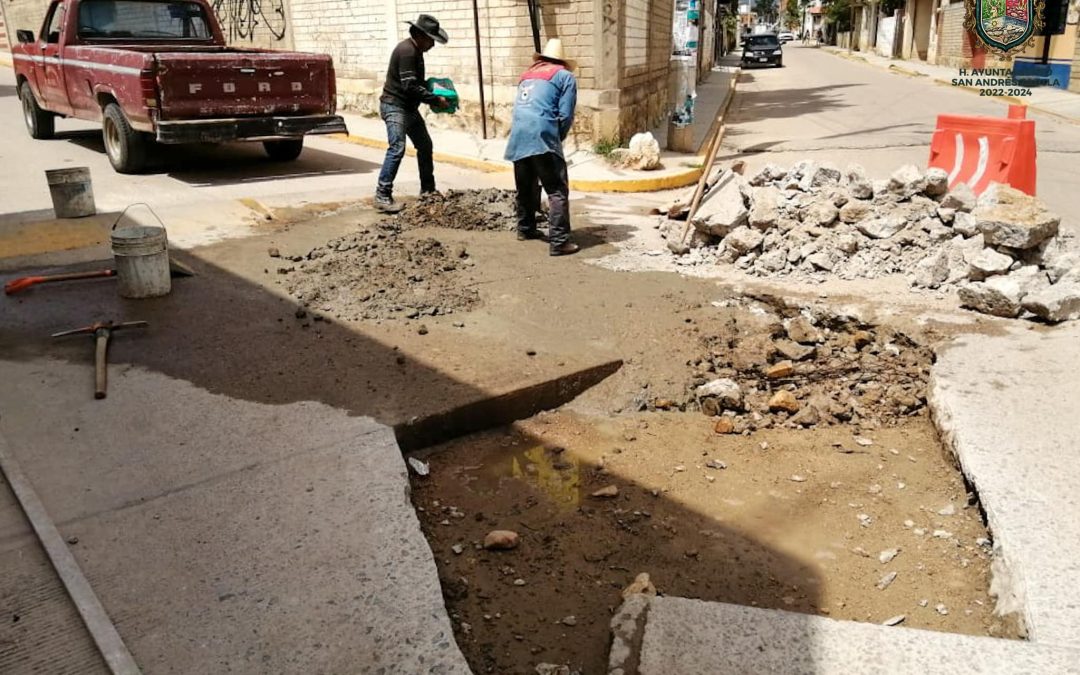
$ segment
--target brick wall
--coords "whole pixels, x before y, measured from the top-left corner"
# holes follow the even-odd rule
[[[16,31],[22,29],[32,30],[36,35],[40,29],[49,4],[49,0],[0,0],[3,6],[4,21],[6,25],[9,44],[13,44],[16,40]]]
[[[618,83],[619,92],[619,124],[618,135],[624,139],[635,133],[653,128],[668,115],[668,78],[672,47],[672,32],[674,4],[671,0],[647,0],[648,11],[646,56],[643,64],[635,65],[625,61]],[[627,24],[624,20],[621,39],[625,41]]]
[[[5,18],[2,9],[2,5],[0,5],[0,50],[7,51],[9,47]],[[14,36],[12,36],[12,41],[14,41]]]
[[[963,25],[965,18],[965,6],[963,2],[955,2],[943,8],[940,16],[937,64],[953,67],[963,67],[971,56],[970,45],[967,45],[967,54],[965,55],[966,32]]]

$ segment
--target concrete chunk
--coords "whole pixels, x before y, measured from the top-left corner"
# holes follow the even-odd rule
[[[1014,262],[1010,256],[1002,254],[990,248],[984,248],[968,260],[970,267],[969,278],[975,281],[979,281],[995,275],[1006,274]]]
[[[1024,297],[1022,305],[1024,309],[1047,321],[1055,323],[1065,321],[1080,319],[1080,283],[1069,280],[1065,280],[1029,294]]]
[[[977,198],[971,187],[964,183],[959,183],[949,191],[941,201],[941,207],[952,209],[959,212],[970,212],[977,206]]]
[[[984,234],[988,245],[1005,246],[1021,250],[1033,248],[1057,234],[1060,218],[1046,209],[1037,199],[1006,185],[994,184],[979,199],[978,206],[973,213],[977,228]]]

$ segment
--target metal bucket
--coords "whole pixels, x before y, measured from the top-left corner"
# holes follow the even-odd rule
[[[116,229],[116,225],[127,211],[126,209],[114,224],[111,236],[112,249],[116,266],[119,285],[119,292],[122,297],[135,299],[157,297],[168,294],[171,290],[171,280],[167,236],[164,225],[159,226],[137,225]]]
[[[86,166],[77,168],[46,170],[46,176],[49,188],[56,218],[76,218],[95,215],[96,210],[92,188],[90,172]]]

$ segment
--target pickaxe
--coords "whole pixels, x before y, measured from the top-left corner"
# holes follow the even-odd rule
[[[95,399],[102,399],[106,397],[107,376],[107,353],[108,343],[113,331],[129,328],[145,327],[149,324],[144,321],[134,321],[115,324],[111,321],[93,323],[87,326],[53,334],[54,338],[73,335],[92,334],[96,339],[95,362]]]

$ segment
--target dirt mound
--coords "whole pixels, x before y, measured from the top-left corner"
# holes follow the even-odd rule
[[[490,188],[479,190],[448,190],[444,196],[426,195],[407,205],[397,217],[403,228],[441,227],[473,231],[494,231],[513,230],[515,226],[515,195],[513,191]]]
[[[473,307],[479,300],[477,290],[465,287],[470,280],[466,272],[473,265],[464,246],[451,250],[435,238],[411,239],[402,236],[394,221],[384,221],[370,228],[334,239],[301,257],[294,258],[295,266],[279,268],[279,272],[286,275],[285,287],[301,304],[322,314],[348,320],[411,318],[448,314]],[[305,312],[298,309],[297,318],[306,319]]]

